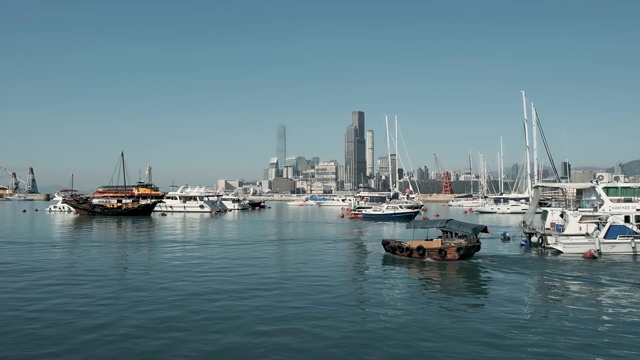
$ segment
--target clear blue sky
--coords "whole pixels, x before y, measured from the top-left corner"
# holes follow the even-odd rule
[[[72,172],[80,189],[91,189],[109,181],[121,150],[125,153],[132,179],[150,163],[156,183],[166,190],[173,179],[177,183],[214,185],[221,178],[261,179],[270,157],[275,156],[276,129],[279,124],[287,125],[287,154],[344,162],[344,134],[352,109],[366,112],[366,127],[376,133],[376,157],[386,155],[384,115],[397,115],[404,142],[400,153],[414,165],[435,168],[433,153],[437,153],[442,166],[451,170],[466,168],[470,151],[477,163],[480,151],[495,170],[501,135],[504,140],[505,166],[524,160],[522,89],[535,104],[557,163],[568,157],[573,166],[608,166],[640,158],[635,148],[638,137],[638,85],[640,81],[640,1],[171,1],[0,1],[0,97],[1,141],[0,164],[25,179],[28,166],[33,166],[40,186],[68,184]]]

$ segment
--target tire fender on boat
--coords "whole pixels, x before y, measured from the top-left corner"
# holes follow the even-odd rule
[[[465,251],[466,250],[462,247],[457,247],[456,249],[456,253],[459,255],[463,255]]]
[[[407,256],[411,256],[413,252],[413,249],[411,247],[407,246],[404,249],[405,252]]]
[[[419,245],[418,247],[417,245],[416,251],[419,256],[424,256],[426,254],[426,250],[423,245]]]
[[[438,250],[438,254],[441,258],[445,258],[447,255],[447,251],[444,249],[442,248]]]

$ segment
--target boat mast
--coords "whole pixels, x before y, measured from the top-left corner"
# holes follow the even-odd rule
[[[394,189],[397,193],[398,189],[398,184],[400,179],[398,178],[399,174],[398,169],[397,171],[399,161],[400,161],[399,157],[398,148],[398,120],[397,115],[394,115],[395,121],[395,148],[396,166],[396,170],[395,168],[394,173],[396,180]]]
[[[123,176],[123,180],[124,188],[126,191],[126,170],[124,158],[124,153],[122,150],[121,155],[122,166]]]
[[[503,140],[501,135],[500,140],[500,156],[499,160],[500,174],[500,179],[499,183],[500,193],[503,194],[504,192],[504,173],[503,152]]]
[[[534,184],[536,184],[540,181],[539,176],[542,176],[542,173],[538,174],[539,164],[537,149],[537,124],[535,116],[535,110],[533,102],[531,104],[532,125],[532,129],[534,162],[533,161],[535,171],[534,174]]]
[[[387,140],[388,154],[388,168],[389,172],[390,190],[393,190],[393,186],[392,167],[391,160],[390,147],[389,132],[388,119],[387,115],[385,115],[386,133]]]
[[[469,151],[469,159],[470,177],[470,192],[473,196],[473,174],[472,169],[471,152],[471,148]]]
[[[524,125],[525,142],[526,152],[526,157],[525,155],[526,161],[526,180],[527,184],[526,195],[530,195],[531,187],[532,189],[531,178],[531,169],[530,158],[529,145],[528,126],[527,113],[526,98],[525,91],[521,91],[523,100],[524,121],[523,125]]]

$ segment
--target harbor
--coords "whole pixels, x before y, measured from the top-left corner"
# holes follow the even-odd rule
[[[607,257],[594,261],[519,246],[522,235],[512,232],[517,215],[475,214],[440,203],[429,203],[427,215],[485,224],[495,235],[482,238],[482,250],[469,260],[442,262],[401,257],[386,253],[379,241],[406,233],[406,222],[353,221],[337,218],[338,208],[315,206],[295,209],[280,201],[268,202],[270,208],[259,211],[242,211],[208,214],[154,213],[146,217],[91,217],[42,211],[44,202],[5,202],[0,203],[0,226],[4,230],[0,245],[0,271],[3,283],[0,334],[3,358],[17,358],[46,352],[49,358],[83,358],[96,355],[96,348],[112,357],[145,358],[294,358],[303,352],[308,359],[344,358],[413,357],[425,354],[422,346],[407,345],[406,333],[430,333],[430,341],[441,345],[459,337],[476,339],[465,343],[464,351],[447,353],[447,358],[489,357],[499,359],[554,357],[571,359],[596,358],[634,358],[640,355],[635,340],[640,334],[636,324],[640,319],[640,283],[636,277],[636,257]],[[513,233],[511,241],[502,241],[497,234],[505,230]],[[592,346],[584,347],[584,339],[589,339]]]

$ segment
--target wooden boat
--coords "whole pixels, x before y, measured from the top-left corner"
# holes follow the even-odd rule
[[[110,185],[102,187],[92,194],[88,196],[74,195],[63,197],[62,204],[66,204],[72,207],[78,214],[85,215],[133,216],[147,216],[151,214],[159,201],[162,201],[162,197],[163,193],[149,181],[146,183],[139,182],[136,186],[127,186],[126,181],[126,169],[124,159],[124,153],[122,152],[120,158],[122,169],[123,185]],[[149,167],[146,173],[150,173]]]
[[[147,216],[151,214],[159,201],[154,200],[148,201],[142,201],[137,198],[121,198],[99,199],[88,196],[71,196],[64,198],[62,202],[72,207],[79,215],[98,215],[121,216]]]
[[[484,225],[478,224],[468,223],[451,219],[418,220],[416,219],[407,224],[406,228],[414,230],[413,239],[415,239],[415,229],[423,229],[427,230],[434,229],[438,230],[441,234],[436,238],[431,238],[427,236],[424,240],[410,240],[405,241],[393,239],[382,239],[382,245],[385,252],[399,256],[417,258],[427,258],[442,261],[451,261],[469,259],[481,250],[481,243],[479,237],[480,233],[486,233],[491,234],[490,230]]]

